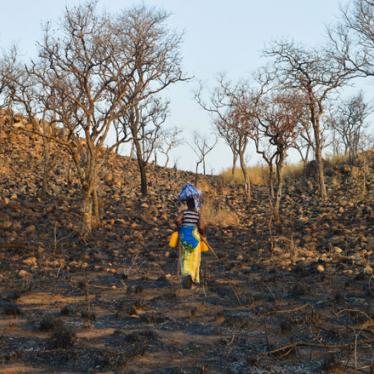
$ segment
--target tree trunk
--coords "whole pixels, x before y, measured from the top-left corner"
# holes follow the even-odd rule
[[[146,165],[144,161],[142,160],[141,160],[137,163],[139,164],[141,180],[141,192],[143,196],[146,196],[148,191],[147,180],[146,169]]]
[[[274,175],[273,164],[269,162],[268,166],[269,168],[268,177],[269,191],[270,199],[273,200],[274,198]]]
[[[237,153],[233,151],[233,160],[231,172],[231,176],[233,177],[235,176],[235,172],[237,160]]]
[[[201,164],[202,160],[201,160],[197,162],[196,161],[195,176],[195,185],[197,185],[199,177],[198,172],[199,165]]]
[[[50,169],[49,160],[49,147],[48,140],[44,137],[42,137],[43,141],[43,183],[42,187],[44,196],[47,196],[49,191],[49,167]]]
[[[112,153],[119,155],[119,153],[120,145],[122,144],[118,143],[117,144],[114,149],[114,152]]]
[[[92,192],[93,211],[94,217],[94,225],[97,226],[95,227],[100,226],[101,222],[100,210],[100,206],[97,192],[97,188],[96,177],[95,180]]]
[[[327,198],[327,192],[325,183],[324,172],[322,153],[321,141],[320,126],[319,116],[317,115],[316,115],[313,122],[313,126],[315,141],[315,153],[317,172],[319,183],[319,188],[320,196],[322,200],[326,200]]]
[[[279,222],[280,220],[280,203],[282,195],[283,185],[283,175],[282,175],[284,159],[284,155],[281,153],[279,157],[279,159],[276,165],[276,184],[274,198],[273,210],[273,214],[275,222]]]
[[[306,154],[305,152],[305,156],[306,157],[302,158],[303,166],[303,170],[304,178],[306,178],[306,169],[309,158],[309,154],[311,147],[310,145],[307,145]]]
[[[205,156],[203,159],[203,174],[205,177],[206,173],[206,167]]]
[[[130,159],[132,159],[133,161],[134,157],[134,140],[131,145],[130,154]]]
[[[245,191],[247,195],[249,202],[251,199],[251,187],[249,178],[247,170],[246,163],[244,159],[244,155],[242,151],[239,155],[240,165],[242,172],[244,180]]]
[[[164,167],[167,168],[169,163],[169,156],[170,155],[166,154],[166,159]]]
[[[86,237],[92,230],[92,195],[91,186],[88,185],[83,188],[83,195],[82,210],[83,216],[81,232],[81,236]]]
[[[321,110],[317,113],[314,104],[310,104],[310,108],[311,122],[313,127],[315,146],[314,153],[315,153],[317,173],[318,177],[319,193],[322,200],[327,200],[327,194],[325,182],[325,175],[323,170],[322,147],[321,139],[320,118]]]
[[[92,229],[98,224],[99,216],[98,204],[97,195],[97,175],[96,150],[94,144],[90,143],[89,142],[87,152],[87,163],[86,167],[85,178],[82,189],[83,189],[83,200],[82,204],[83,220],[82,224],[81,235],[84,237],[91,233]]]
[[[134,142],[133,142],[136,152],[137,157],[137,161],[139,169],[141,181],[141,192],[143,196],[147,196],[147,181],[146,168],[146,164],[143,159],[143,156],[140,142],[136,139],[134,137]]]

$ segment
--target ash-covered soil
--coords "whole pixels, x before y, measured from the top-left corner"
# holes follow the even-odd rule
[[[261,237],[257,241],[251,228],[210,228],[209,237],[218,258],[210,253],[204,256],[202,264],[202,286],[192,290],[181,290],[178,279],[176,252],[167,249],[167,231],[150,226],[132,228],[137,240],[126,238],[128,223],[111,219],[87,243],[62,228],[55,229],[49,245],[24,239],[24,245],[2,241],[1,257],[0,358],[2,372],[82,373],[97,372],[132,373],[264,373],[353,372],[358,365],[369,373],[373,358],[374,336],[374,286],[368,268],[373,259],[371,250],[355,255],[343,255],[336,246],[325,251],[295,246],[291,251],[289,242],[281,243],[271,251]]]
[[[321,204],[309,184],[289,182],[283,199],[282,224],[269,226],[268,204],[265,187],[255,187],[253,200],[248,203],[240,186],[224,184],[219,178],[204,178],[205,201],[219,208],[227,208],[238,217],[238,224],[229,226],[211,225],[207,233],[218,258],[212,253],[204,254],[202,264],[202,285],[192,290],[181,289],[177,274],[177,253],[166,247],[176,206],[175,197],[181,185],[193,179],[191,174],[150,166],[150,194],[143,199],[137,191],[136,165],[122,158],[110,163],[102,177],[100,196],[103,206],[103,224],[85,242],[79,238],[79,195],[74,180],[68,182],[58,155],[50,172],[50,192],[47,196],[40,193],[42,167],[38,152],[39,142],[32,139],[22,142],[25,148],[14,148],[2,154],[0,218],[0,373],[357,373],[372,373],[374,369],[374,282],[373,276],[374,228],[373,157],[363,190],[360,176],[347,169],[329,176],[329,201]]]

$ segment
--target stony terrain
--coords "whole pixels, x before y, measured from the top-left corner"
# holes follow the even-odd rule
[[[282,224],[269,225],[268,204],[266,187],[255,187],[252,201],[247,203],[241,186],[224,184],[218,177],[199,178],[211,219],[208,235],[217,257],[212,252],[204,255],[202,265],[203,285],[193,290],[181,290],[177,275],[177,254],[166,246],[176,208],[175,198],[181,185],[194,179],[193,174],[149,165],[150,191],[146,199],[139,194],[136,164],[127,158],[112,156],[101,177],[100,195],[102,203],[103,224],[85,242],[79,238],[79,190],[65,154],[54,146],[48,161],[49,194],[42,193],[42,183],[44,168],[42,140],[28,134],[4,130],[4,125],[0,130],[0,373],[354,373],[372,373],[374,368],[374,280],[372,275],[374,254],[374,154],[369,152],[367,170],[340,165],[330,170],[328,179],[330,200],[323,204],[316,199],[312,182],[288,181],[283,207]]]

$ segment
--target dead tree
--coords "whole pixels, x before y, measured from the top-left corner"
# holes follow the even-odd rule
[[[201,135],[197,132],[194,132],[193,137],[193,142],[191,145],[191,147],[194,152],[198,158],[196,164],[195,172],[197,177],[199,165],[201,165],[202,163],[203,169],[203,174],[205,177],[206,173],[206,158],[209,153],[213,150],[217,143],[218,139],[216,136],[213,141],[212,140],[211,144],[207,136]]]
[[[134,61],[132,78],[125,94],[121,99],[123,104],[131,108],[127,117],[133,125],[130,129],[132,136],[134,149],[136,153],[141,177],[141,191],[143,195],[147,195],[147,186],[144,161],[141,148],[142,139],[149,143],[150,137],[144,138],[142,132],[144,128],[140,121],[142,117],[138,112],[141,108],[145,108],[151,100],[172,84],[190,79],[183,74],[181,66],[181,35],[171,31],[166,24],[168,17],[167,13],[160,11],[149,10],[143,6],[131,10],[120,16],[113,32],[118,34],[122,30],[126,30],[126,51],[132,56]],[[162,116],[159,110],[157,122]],[[153,150],[156,143],[154,142],[152,148]]]
[[[254,115],[254,102],[251,90],[246,82],[240,82],[234,85],[221,76],[218,79],[216,88],[212,91],[209,100],[207,104],[202,98],[201,87],[195,95],[196,100],[202,108],[212,115],[213,122],[219,137],[221,137],[230,148],[233,156],[232,174],[234,172],[237,159],[239,158],[240,165],[244,180],[245,190],[249,201],[251,197],[251,185],[247,169],[246,158],[246,152],[250,138],[250,135],[253,130],[255,118]]]
[[[275,221],[280,221],[280,205],[282,196],[283,184],[283,169],[288,150],[293,144],[299,133],[300,129],[299,125],[305,111],[303,101],[292,92],[288,91],[274,92],[270,95],[261,96],[256,107],[257,129],[258,137],[256,144],[257,151],[262,154],[269,167],[270,197],[273,217]],[[259,151],[259,139],[262,138],[269,143],[268,151]],[[273,162],[275,165],[275,170],[273,170]]]
[[[336,26],[329,29],[328,33],[331,43],[329,49],[331,58],[335,59],[337,63],[341,65],[343,69],[361,77],[374,77],[374,4],[372,0],[354,0],[349,7],[341,10],[341,20]]]
[[[83,216],[81,232],[84,237],[100,222],[98,195],[98,174],[103,163],[102,150],[112,151],[122,139],[107,148],[105,142],[113,122],[137,104],[140,92],[144,92],[144,84],[137,87],[137,97],[128,100],[126,96],[137,77],[138,57],[130,47],[133,35],[123,24],[129,24],[135,13],[139,16],[139,21],[147,25],[152,11],[130,11],[117,18],[97,14],[94,3],[66,10],[61,30],[52,30],[49,26],[45,28],[44,40],[40,43],[39,58],[27,66],[27,74],[38,83],[35,87],[44,88],[36,93],[50,119],[67,129],[67,138],[57,142],[66,148],[72,156],[82,187],[82,212]],[[144,29],[143,38],[138,43],[145,43],[147,34]],[[22,85],[17,88],[22,91]]]
[[[181,137],[183,130],[177,127],[172,128],[166,129],[161,130],[160,134],[159,141],[156,147],[156,151],[160,152],[165,158],[164,167],[167,168],[169,164],[170,158],[170,152],[183,143]]]
[[[82,186],[82,212],[83,216],[81,234],[85,237],[100,221],[98,195],[98,175],[104,161],[103,150],[110,153],[125,139],[125,135],[107,147],[106,140],[113,123],[130,111],[134,111],[143,102],[171,84],[184,79],[180,66],[181,59],[179,51],[181,36],[170,32],[165,25],[167,15],[162,12],[150,10],[143,6],[122,13],[117,17],[96,14],[95,3],[89,3],[66,11],[61,29],[57,30],[46,27],[43,40],[39,45],[39,58],[27,65],[27,72],[37,83],[37,87],[44,87],[38,93],[41,102],[50,119],[64,127],[66,131],[66,138],[57,142],[69,151],[76,167]]]
[[[76,166],[82,185],[82,212],[83,216],[81,233],[84,237],[96,226],[100,223],[99,205],[97,188],[98,184],[98,174],[102,164],[98,150],[104,148],[106,138],[114,119],[127,109],[123,104],[121,100],[127,90],[128,85],[133,75],[134,63],[132,56],[126,54],[125,44],[126,32],[112,34],[112,22],[105,16],[97,15],[94,2],[86,5],[66,10],[60,38],[60,33],[47,27],[39,51],[40,60],[31,64],[28,72],[39,80],[41,86],[48,87],[50,94],[46,99],[48,109],[55,120],[67,128],[69,133],[67,145]]]
[[[217,118],[214,122],[218,135],[223,139],[230,149],[232,154],[232,158],[231,176],[234,177],[238,158],[238,153],[239,155],[241,149],[244,148],[244,153],[248,142],[248,138],[238,137],[236,132],[232,123],[233,117],[231,113],[227,113],[224,118]]]
[[[52,95],[50,86],[41,85],[37,77],[45,75],[46,73],[45,65],[39,65],[37,75],[30,72],[28,68],[18,62],[16,54],[14,56],[14,65],[11,73],[8,74],[8,101],[12,110],[21,114],[26,122],[30,124],[32,128],[19,127],[17,131],[37,134],[41,134],[43,154],[41,161],[42,173],[42,189],[43,195],[48,195],[49,191],[50,173],[54,166],[52,160],[50,147],[53,138],[56,142],[61,134],[56,131],[56,123],[54,122],[47,104],[48,99]],[[34,66],[35,71],[38,69]]]
[[[150,96],[149,98],[140,102],[135,106],[131,107],[124,116],[119,119],[119,121],[124,129],[128,128],[131,134],[130,140],[134,148],[137,162],[141,179],[141,193],[145,196],[147,193],[148,182],[147,181],[146,167],[149,162],[152,155],[157,147],[161,134],[162,126],[165,122],[168,115],[168,108],[169,102]]]
[[[322,131],[322,126],[321,119],[325,110],[325,104],[330,95],[345,84],[351,77],[351,73],[347,71],[339,64],[327,53],[322,50],[309,50],[289,42],[277,42],[265,51],[265,55],[273,58],[276,73],[282,85],[290,89],[294,89],[301,92],[305,99],[305,103],[309,112],[309,117],[313,130],[314,141],[317,172],[319,183],[319,190],[320,196],[323,200],[327,199],[327,192],[325,182],[322,153],[322,149],[323,141],[321,137]]]
[[[7,108],[12,108],[11,96],[12,98],[11,92],[13,88],[12,82],[15,72],[17,60],[17,54],[15,48],[13,48],[6,54],[1,57],[0,62],[0,109]]]
[[[303,165],[303,170],[305,171],[306,170],[306,166],[308,162],[310,157],[311,151],[314,151],[314,144],[312,136],[310,132],[310,127],[306,125],[310,123],[309,122],[308,120],[307,124],[303,121],[302,130],[298,138],[296,138],[291,147],[297,151],[299,155]]]
[[[366,120],[371,112],[371,108],[369,106],[364,100],[362,91],[357,95],[342,101],[340,105],[332,112],[329,118],[329,123],[335,135],[337,143],[343,145],[344,149],[344,154],[348,157],[350,162],[354,163],[357,158],[362,140],[365,135],[364,131],[367,126]]]

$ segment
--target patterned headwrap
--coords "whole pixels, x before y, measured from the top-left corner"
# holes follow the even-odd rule
[[[178,196],[178,202],[184,202],[191,198],[195,199],[194,200],[196,209],[199,210],[201,206],[201,192],[193,185],[189,183],[188,183],[183,186],[181,191]]]

